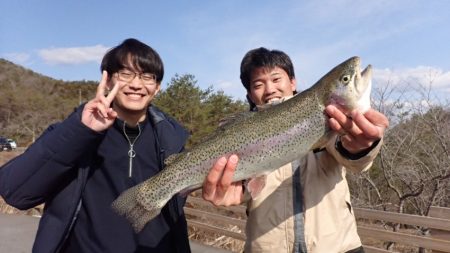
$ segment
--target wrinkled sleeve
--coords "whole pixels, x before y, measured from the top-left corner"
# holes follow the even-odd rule
[[[8,162],[0,168],[0,194],[8,204],[20,209],[27,209],[45,202],[49,198],[67,184],[76,178],[78,170],[78,166],[87,155],[90,152],[94,151],[93,147],[96,147],[102,138],[103,133],[98,133],[90,129],[81,123],[81,109],[78,109],[62,122],[57,124],[51,125],[24,153]]]
[[[355,173],[358,173],[369,169],[380,150],[382,145],[382,139],[375,142],[371,147],[359,154],[354,155],[347,152],[342,146],[338,137],[339,136],[335,136],[328,141],[326,146],[326,150],[335,158],[337,162],[349,170]]]

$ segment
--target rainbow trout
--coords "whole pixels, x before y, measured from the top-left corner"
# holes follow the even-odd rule
[[[169,157],[165,162],[166,166],[160,173],[136,186],[125,191],[114,201],[112,205],[116,212],[126,217],[131,223],[136,232],[141,231],[146,223],[158,215],[165,204],[176,194],[182,192],[186,193],[201,186],[210,170],[219,157],[234,154],[239,155],[239,162],[234,175],[235,181],[256,177],[270,172],[305,155],[308,151],[322,146],[333,134],[327,125],[327,116],[323,113],[327,104],[336,104],[350,110],[357,109],[363,112],[370,108],[371,73],[370,65],[361,72],[359,57],[352,57],[334,68],[310,88],[283,102],[258,112],[250,112],[234,121],[219,128],[208,139],[189,150]]]

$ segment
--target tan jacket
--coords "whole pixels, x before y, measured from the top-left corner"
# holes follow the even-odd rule
[[[354,172],[360,172],[370,167],[381,146],[381,141],[365,156],[357,160],[350,160],[343,157],[335,148],[336,138],[332,138],[326,145],[326,149],[315,153],[311,151],[298,161],[286,165],[268,175],[266,185],[259,196],[247,203],[249,213],[246,230],[247,239],[244,252],[302,252],[297,248],[306,247],[308,253],[330,253],[345,252],[361,246],[361,242],[357,233],[355,217],[350,202],[350,194],[345,175],[347,169]],[[300,201],[302,196],[305,201]]]

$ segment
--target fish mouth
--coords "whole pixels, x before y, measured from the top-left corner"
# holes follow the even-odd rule
[[[357,94],[356,109],[357,109],[362,113],[363,113],[370,109],[371,105],[370,106],[371,102],[370,96],[372,84],[372,67],[370,64],[362,71],[357,73],[355,80],[355,89]]]
[[[370,89],[371,88],[372,72],[372,66],[369,64],[364,70],[357,74],[356,79],[356,83],[355,87],[358,92],[358,93],[363,94],[368,88]]]

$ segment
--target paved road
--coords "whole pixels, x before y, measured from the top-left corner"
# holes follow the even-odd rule
[[[17,253],[27,253],[31,252],[31,250],[39,219],[35,217],[23,215],[16,215],[0,214],[0,252]]]
[[[39,218],[30,216],[22,215],[4,214],[0,214],[0,253],[27,253],[31,252],[33,242],[36,232],[39,220]],[[207,246],[191,241],[191,247],[192,253],[229,253],[229,251],[218,249],[213,247]]]

